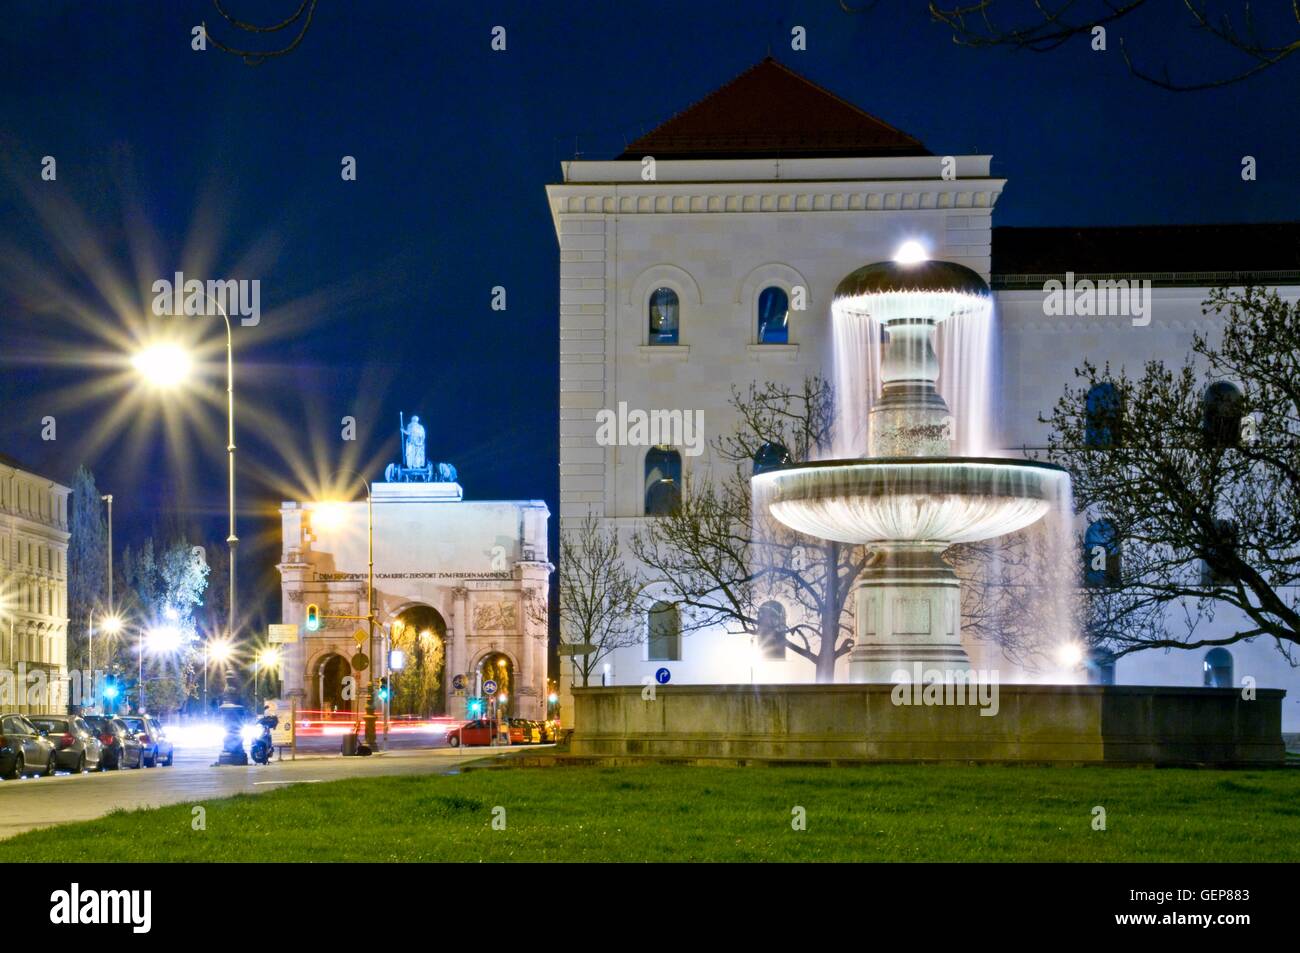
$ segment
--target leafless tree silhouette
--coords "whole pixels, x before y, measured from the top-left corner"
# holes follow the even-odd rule
[[[1002,0],[973,0],[963,3],[930,0],[929,9],[931,16],[951,29],[956,44],[974,47],[1002,46],[1039,52],[1053,51],[1075,37],[1089,36],[1096,27],[1108,27],[1123,21],[1133,22],[1139,10],[1156,6],[1146,0],[1036,0],[1029,4],[1012,4]],[[1214,37],[1241,56],[1240,65],[1219,77],[1186,81],[1172,79],[1166,63],[1157,70],[1136,63],[1125,37],[1120,40],[1121,53],[1131,73],[1146,82],[1171,91],[1201,90],[1235,84],[1266,70],[1300,50],[1300,0],[1292,0],[1288,6],[1273,5],[1266,25],[1258,22],[1250,0],[1181,0],[1182,9],[1167,13],[1166,33],[1181,25],[1191,27],[1193,32]],[[857,8],[841,0],[841,6],[849,12],[868,12],[871,7]],[[1190,53],[1182,59],[1196,61]],[[1006,18],[997,15],[1008,10]]]

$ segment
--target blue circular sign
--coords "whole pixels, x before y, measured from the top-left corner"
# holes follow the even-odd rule
[[[655,674],[655,681],[660,684],[665,684],[669,683],[671,676],[670,670],[665,667],[660,667]]]
[[[483,683],[483,692],[487,695],[492,695],[496,693],[498,688],[498,683],[494,680],[488,680]]]

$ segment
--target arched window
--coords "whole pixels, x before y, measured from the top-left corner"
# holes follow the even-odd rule
[[[791,454],[784,445],[774,442],[766,442],[755,453],[753,459],[753,475],[758,475],[765,472],[786,466],[793,462]]]
[[[1237,447],[1241,441],[1242,420],[1244,413],[1244,396],[1236,386],[1226,381],[1218,381],[1207,388],[1202,399],[1202,433],[1208,445],[1214,448]]]
[[[672,515],[681,505],[681,459],[679,451],[666,447],[655,446],[647,452],[645,460],[645,516]]]
[[[648,661],[677,661],[681,659],[681,644],[680,622],[677,609],[674,605],[663,602],[656,602],[651,608],[648,615]]]
[[[1234,521],[1226,519],[1215,519],[1214,537],[1207,543],[1201,563],[1201,585],[1207,587],[1229,584],[1236,580],[1229,566],[1235,556],[1238,543],[1238,528]]]
[[[786,636],[787,628],[785,607],[777,601],[768,601],[759,607],[756,623],[758,648],[763,659],[782,660],[786,658]]]
[[[658,287],[650,294],[648,306],[648,343],[652,345],[675,345],[679,343],[679,317],[680,307],[677,293],[670,288]]]
[[[1105,519],[1092,522],[1086,530],[1084,541],[1084,576],[1087,587],[1098,588],[1117,586],[1121,580],[1121,545],[1113,523]]]
[[[788,344],[788,327],[789,299],[787,294],[781,287],[769,286],[760,293],[757,300],[757,340],[759,344]]]
[[[1207,652],[1203,662],[1204,680],[1204,687],[1229,688],[1234,687],[1233,672],[1233,659],[1231,654],[1226,648],[1216,647]]]
[[[1111,449],[1121,445],[1123,436],[1123,403],[1117,387],[1111,382],[1103,382],[1095,385],[1088,391],[1085,404],[1085,427],[1084,442],[1086,447],[1094,449]]]

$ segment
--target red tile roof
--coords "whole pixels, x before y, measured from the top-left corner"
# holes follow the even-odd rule
[[[769,56],[715,91],[631,143],[619,159],[639,159],[645,155],[673,159],[730,158],[927,156],[931,154],[917,139],[889,125],[804,78]]]

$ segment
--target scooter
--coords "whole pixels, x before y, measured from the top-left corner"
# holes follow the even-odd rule
[[[271,732],[278,724],[278,717],[274,715],[266,715],[259,719],[257,723],[262,729],[260,736],[254,739],[250,747],[250,757],[253,762],[264,765],[270,762],[274,749]]]

